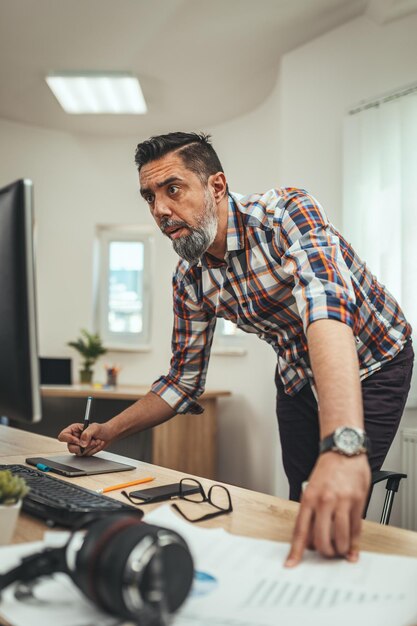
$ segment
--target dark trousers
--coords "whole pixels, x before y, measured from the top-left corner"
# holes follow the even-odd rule
[[[371,451],[369,459],[372,472],[380,469],[396,433],[403,413],[411,382],[414,354],[410,338],[401,352],[378,371],[371,375],[361,383],[366,431],[371,441]],[[303,481],[307,480],[317,460],[319,444],[319,427],[317,403],[309,384],[305,385],[294,397],[285,394],[283,384],[276,373],[277,401],[277,414],[282,451],[284,469],[289,482],[291,500],[299,501],[301,496],[301,486]]]

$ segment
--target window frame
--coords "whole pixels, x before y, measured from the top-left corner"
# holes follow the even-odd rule
[[[105,348],[114,351],[138,352],[151,351],[151,322],[153,247],[153,231],[149,227],[133,225],[97,225],[96,230],[94,258],[94,322],[95,330],[99,333]],[[143,302],[142,315],[143,327],[136,339],[133,333],[110,333],[108,326],[109,296],[109,251],[111,242],[135,242],[143,244],[144,248],[143,269]]]
[[[246,342],[246,333],[237,327],[237,334],[232,335],[224,333],[224,325],[227,320],[223,318],[218,318],[216,321],[216,325],[211,352],[212,355],[221,356],[242,356],[247,353]]]

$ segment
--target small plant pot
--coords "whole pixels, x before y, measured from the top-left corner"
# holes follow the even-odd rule
[[[0,505],[0,545],[6,545],[10,543],[12,539],[21,507],[21,500],[13,505]]]
[[[90,384],[92,383],[93,375],[93,371],[91,370],[80,370],[79,374],[80,376],[80,383],[83,384]]]

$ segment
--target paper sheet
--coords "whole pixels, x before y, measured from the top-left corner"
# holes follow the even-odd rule
[[[331,561],[322,559],[313,553],[308,553],[300,566],[290,570],[283,568],[282,564],[288,551],[288,544],[234,536],[220,529],[204,529],[185,522],[170,509],[169,505],[164,505],[148,514],[145,521],[177,530],[184,537],[193,553],[196,569],[196,575],[191,594],[172,622],[173,626],[282,626],[363,626],[417,626],[417,559],[361,552],[360,563],[352,564],[338,560]],[[15,626],[103,626],[120,626],[120,620],[104,614],[91,604],[65,575],[60,574],[51,579],[44,579],[35,588],[34,597],[16,597],[13,587],[5,591],[0,606],[0,613]],[[32,553],[45,545],[40,543],[5,547],[0,549],[0,571],[5,571],[18,562],[22,555]]]
[[[274,626],[297,626],[301,624],[311,626],[375,626],[415,626],[417,622],[417,559],[362,552],[359,563],[352,564],[342,560],[326,560],[309,551],[300,565],[292,570],[282,566],[289,549],[288,544],[231,535],[220,529],[208,530],[196,527],[183,521],[166,505],[148,514],[145,519],[149,522],[174,529],[186,539],[194,556],[196,569],[200,574],[200,579],[195,580],[193,592],[176,617],[174,626]]]

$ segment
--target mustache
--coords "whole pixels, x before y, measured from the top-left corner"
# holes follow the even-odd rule
[[[166,234],[166,230],[173,227],[178,228],[183,228],[183,227],[187,228],[191,230],[191,227],[185,222],[177,220],[173,220],[168,218],[162,218],[160,224],[160,228],[163,233]]]

